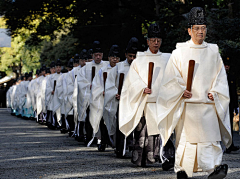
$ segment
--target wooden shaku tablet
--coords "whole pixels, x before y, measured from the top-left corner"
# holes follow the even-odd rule
[[[119,81],[118,90],[118,95],[122,94],[121,93],[122,88],[124,79],[124,73],[120,73]]]
[[[193,60],[189,60],[188,72],[187,83],[187,88],[185,88],[189,91],[191,91],[193,76],[195,64],[195,61]]]
[[[149,62],[149,67],[148,80],[148,88],[151,89],[152,81],[153,74],[154,64],[153,62]]]

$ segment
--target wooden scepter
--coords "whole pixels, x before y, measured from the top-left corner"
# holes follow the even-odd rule
[[[118,95],[122,94],[121,93],[122,88],[123,84],[124,77],[124,73],[120,73],[119,81],[118,90]]]
[[[54,80],[54,86],[53,90],[55,93],[56,81],[57,80]]]
[[[95,76],[95,66],[92,66],[92,82]]]
[[[195,65],[195,61],[193,60],[189,60],[188,75],[187,82],[187,86],[186,91],[187,89],[190,93],[191,91],[193,77],[193,74]]]
[[[153,74],[154,64],[153,62],[149,62],[149,67],[148,80],[148,88],[151,89],[152,81]]]
[[[104,86],[104,92],[105,90],[105,85],[107,77],[107,72],[103,72],[103,76]]]

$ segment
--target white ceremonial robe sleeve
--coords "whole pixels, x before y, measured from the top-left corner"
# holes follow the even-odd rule
[[[127,76],[124,82],[121,94],[121,96],[119,104],[119,128],[122,133],[126,136],[127,136],[134,130],[137,125],[143,114],[143,112],[147,99],[147,95],[143,93],[145,88],[147,87],[147,84],[143,82],[143,81],[137,72],[134,61],[133,61],[131,65]]]
[[[104,98],[103,93],[104,89],[103,78],[103,71],[100,69],[98,73],[95,76],[93,80],[92,85],[90,101],[90,110],[89,119],[93,129],[93,134],[95,135],[98,131],[101,118],[102,118],[103,112]]]
[[[116,131],[116,120],[115,116],[117,112],[118,108],[118,100],[116,99],[116,95],[118,91],[118,89],[116,86],[116,80],[118,75],[117,72],[117,66],[116,66],[108,73],[106,82],[105,86],[104,105],[103,116],[106,126],[108,130],[109,135],[114,135]]]

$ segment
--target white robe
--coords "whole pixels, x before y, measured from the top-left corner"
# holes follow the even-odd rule
[[[118,92],[119,80],[120,74],[123,73],[124,73],[124,81],[125,79],[127,74],[130,66],[126,59],[125,61],[117,63],[115,67],[112,68],[108,74],[105,86],[104,106],[103,115],[104,120],[108,130],[108,133],[110,136],[115,134],[116,132],[116,120],[115,116],[117,112],[119,101],[115,97]]]
[[[106,66],[102,67],[95,76],[93,80],[92,85],[90,101],[90,109],[89,120],[93,129],[93,136],[94,134],[95,136],[99,129],[99,125],[103,115],[104,103],[104,98],[103,94],[104,90],[104,84],[103,73],[105,72],[109,73],[109,71],[113,68],[109,65]]]
[[[43,99],[42,94],[42,83],[45,78],[44,76],[40,76],[37,81],[38,85],[37,86],[36,92],[37,90],[37,99],[36,97],[37,101],[37,115],[38,115],[42,112],[43,106],[42,97]]]
[[[46,97],[45,93],[46,91],[46,87],[47,81],[49,77],[49,75],[45,77],[42,82],[41,92],[42,106],[42,111],[43,113],[47,113],[46,102],[45,97]]]
[[[163,144],[164,146],[175,128],[176,135],[176,156],[175,165],[182,166],[180,163],[182,159],[188,157],[188,164],[184,169],[190,177],[192,174],[192,168],[194,167],[189,165],[195,162],[189,162],[190,158],[194,161],[195,159],[188,156],[184,157],[186,153],[184,147],[178,148],[179,144],[186,146],[189,144],[208,144],[208,146],[216,146],[214,143],[222,140],[224,144],[228,147],[231,145],[231,133],[228,107],[229,103],[229,97],[228,84],[225,70],[219,53],[218,46],[214,44],[209,44],[205,42],[201,45],[196,45],[191,41],[184,43],[177,43],[177,49],[173,51],[172,55],[167,65],[160,89],[157,104],[158,119],[157,124],[159,128]],[[188,63],[191,59],[195,60],[195,66],[192,85],[192,98],[188,99],[183,98],[182,96],[186,87],[188,71]],[[208,100],[208,93],[212,93],[214,97],[214,101]],[[216,161],[216,165],[218,165],[220,161]],[[183,145],[180,141],[185,141]],[[214,160],[216,159],[210,158],[208,160]],[[210,164],[208,168],[211,168]]]
[[[27,91],[26,98],[26,102],[24,106],[25,108],[29,108],[32,107],[32,103],[31,92],[31,87],[32,81],[29,81],[27,89],[29,89]]]
[[[20,90],[19,88],[19,95],[18,93],[19,99],[19,108],[22,109],[25,103],[26,99],[27,89],[28,91],[27,87],[29,86],[27,86],[29,82],[30,81],[22,81],[19,85]]]
[[[124,82],[121,94],[119,105],[119,128],[122,133],[127,136],[134,130],[139,123],[144,111],[147,127],[148,135],[155,135],[159,134],[159,130],[157,126],[156,111],[156,102],[160,84],[166,65],[171,54],[158,52],[157,54],[152,54],[149,50],[144,52],[138,52],[136,59],[132,63],[126,78]],[[149,62],[154,62],[153,76],[152,81],[152,94],[144,94],[144,90],[147,86],[148,82]]]
[[[50,75],[49,75],[46,86],[45,97],[45,103],[47,107],[47,111],[48,110],[52,111],[53,109],[53,97],[52,92],[54,89],[54,83],[55,79],[57,82],[57,79],[61,76],[61,72],[60,74],[55,73]]]
[[[70,113],[68,112],[72,109],[74,109],[74,104],[75,106],[75,110],[77,110],[77,100],[76,96],[75,98],[73,97],[74,89],[74,85],[76,77],[78,73],[81,68],[79,65],[78,67],[74,67],[71,71],[68,72],[68,75],[66,79],[67,87],[67,91],[66,98],[68,106],[67,104],[66,109],[66,113]],[[74,121],[76,126],[76,124],[77,120],[75,121]],[[77,118],[77,114],[75,118],[77,119]]]
[[[6,95],[7,103],[7,107],[11,107],[11,98],[13,90],[13,86],[11,86],[8,90]]]
[[[86,111],[89,105],[90,101],[90,86],[92,83],[92,66],[96,67],[95,68],[95,75],[97,74],[100,69],[101,68],[109,64],[110,63],[106,61],[102,61],[98,64],[97,64],[94,61],[86,63],[86,65],[80,69],[77,75],[77,77],[75,81],[74,88],[73,98],[76,99],[77,99],[77,104],[74,104],[74,116],[78,115],[78,120],[81,121],[85,121]]]
[[[29,102],[28,100],[29,103],[27,104],[32,106],[34,111],[36,110],[36,105],[35,90],[35,85],[37,81],[37,78],[33,79],[30,83],[30,87],[29,85],[28,89],[30,93],[29,93],[31,100],[31,102],[29,98]]]
[[[16,93],[17,85],[14,85],[13,88],[11,98],[11,106],[15,111],[17,107],[16,104],[15,95]]]

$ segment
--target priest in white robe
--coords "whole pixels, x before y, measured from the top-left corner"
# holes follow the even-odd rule
[[[101,151],[105,151],[106,145],[114,146],[113,145],[113,144],[110,140],[106,126],[103,117],[104,102],[105,84],[107,77],[108,73],[110,72],[112,68],[116,66],[116,64],[120,61],[120,57],[119,46],[117,45],[113,45],[110,49],[108,57],[109,61],[108,65],[101,68],[97,73],[93,80],[92,85],[90,101],[90,113],[89,118],[91,125],[93,129],[93,140],[100,128],[101,135],[100,139],[101,141],[99,145],[98,143],[98,150]],[[104,75],[105,72],[105,77]]]
[[[68,109],[73,109],[77,110],[77,99],[73,97],[74,89],[74,85],[77,75],[82,67],[86,65],[87,59],[87,53],[86,49],[83,49],[80,54],[81,55],[75,54],[74,59],[74,68],[68,73],[67,84],[67,100],[70,105],[69,107],[71,107]],[[84,142],[85,137],[84,136],[84,122],[82,121],[78,121],[78,117],[77,112],[74,112],[74,115],[67,118],[68,122],[73,130],[70,131],[74,132],[75,141],[76,140],[80,142]]]
[[[139,166],[145,166],[148,164],[154,163],[160,160],[159,152],[160,144],[159,134],[159,130],[157,126],[157,119],[156,102],[161,81],[166,65],[169,59],[170,55],[169,53],[163,53],[159,51],[161,45],[162,39],[162,33],[160,28],[158,24],[153,24],[149,26],[148,33],[148,37],[147,42],[149,47],[147,51],[143,52],[138,52],[136,58],[131,65],[123,86],[120,99],[119,106],[119,128],[122,133],[127,137],[134,131],[134,136],[135,140],[133,148],[132,157],[131,162]],[[149,61],[154,63],[152,78],[151,88],[148,87],[149,67]],[[175,149],[172,147],[173,151]]]
[[[26,118],[28,118],[29,119],[33,117],[34,114],[33,113],[32,101],[31,94],[31,88],[32,76],[32,72],[29,72],[28,75],[28,80],[29,82],[27,86],[26,101],[24,106],[25,112],[24,111]]]
[[[52,110],[53,112],[53,98],[56,86],[57,79],[61,76],[61,65],[62,65],[60,60],[58,59],[56,63],[55,70],[56,68],[56,73],[51,74],[48,78],[48,80],[46,86],[45,97],[45,101],[47,108],[48,112],[47,116],[48,126],[50,129],[56,129],[57,125],[57,122],[56,115],[53,115]]]
[[[124,75],[123,80],[125,80],[131,64],[132,62],[136,57],[137,50],[138,44],[138,39],[134,37],[132,37],[128,43],[126,50],[125,57],[126,55],[126,60],[118,63],[116,65],[108,74],[108,75],[105,86],[104,107],[103,114],[103,118],[107,127],[108,133],[112,140],[113,138],[113,144],[115,147],[115,152],[118,158],[119,157],[123,157],[124,145],[125,137],[121,132],[119,129],[118,115],[118,111],[119,107],[118,106],[120,97],[119,90],[121,91],[120,86],[119,88],[120,77],[122,73]],[[126,147],[130,150],[132,146],[133,139],[133,135],[131,133],[126,140]]]
[[[93,46],[94,46],[93,51],[93,56],[94,60],[92,62],[86,63],[86,65],[80,69],[79,73],[77,75],[77,79],[75,80],[73,98],[76,99],[77,103],[78,104],[74,104],[74,113],[78,113],[78,120],[81,121],[85,121],[86,141],[87,144],[92,138],[93,136],[93,130],[91,125],[89,121],[89,111],[90,97],[90,93],[92,82],[92,80],[99,70],[104,66],[108,65],[109,63],[110,62],[102,61],[103,56],[103,52],[100,46],[100,42],[98,41],[94,41]],[[94,71],[91,70],[94,69]]]
[[[42,124],[44,123],[43,120],[43,115],[42,110],[43,106],[42,99],[42,83],[45,78],[46,71],[46,67],[44,64],[41,69],[41,75],[38,79],[37,81],[38,85],[37,90],[37,109],[38,121],[36,122],[40,122],[38,123]]]
[[[174,169],[177,174],[177,178],[185,178],[192,177],[193,172],[204,171],[209,173],[208,179],[218,178],[220,179],[226,176],[228,168],[227,164],[221,165],[222,157],[223,153],[221,148],[220,141],[228,148],[231,144],[231,134],[228,105],[229,105],[229,97],[227,77],[222,60],[220,56],[217,44],[211,44],[204,41],[207,31],[205,12],[201,7],[193,7],[189,14],[189,25],[188,32],[191,37],[189,41],[182,43],[178,43],[170,58],[166,68],[159,92],[157,103],[158,120],[156,124],[159,128],[163,144],[164,145],[174,130],[176,134],[176,152],[175,165]],[[195,60],[195,66],[192,80],[187,83],[188,79],[188,74],[189,60]],[[186,88],[188,83],[192,82],[191,90]]]

